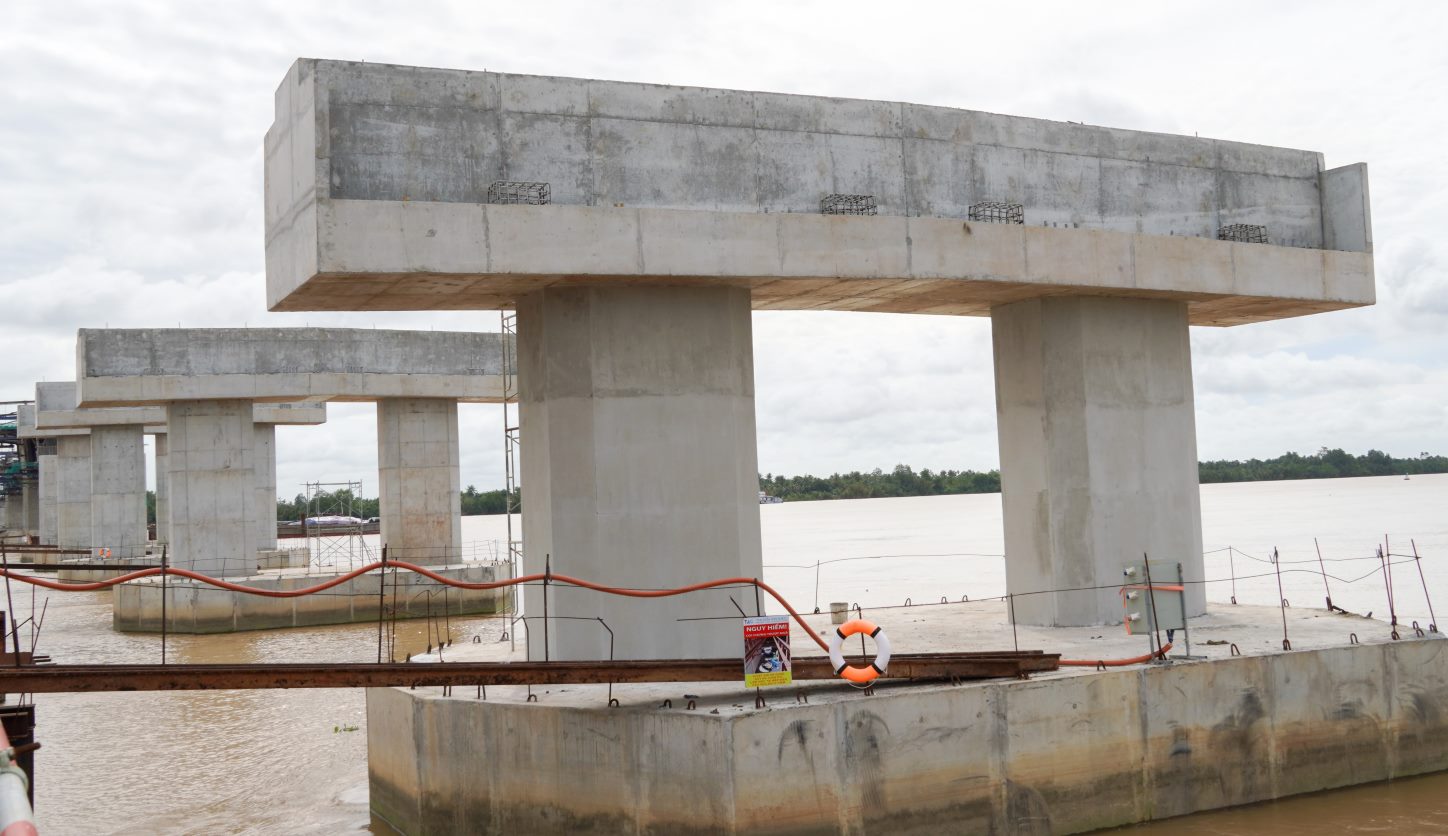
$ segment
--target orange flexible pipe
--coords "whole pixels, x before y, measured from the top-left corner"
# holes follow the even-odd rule
[[[1107,660],[1077,660],[1059,659],[1060,666],[1095,667],[1099,665],[1109,667],[1117,667],[1144,663],[1155,657],[1163,656],[1172,649],[1173,644],[1169,642],[1158,650],[1154,652],[1140,656],[1123,659]]]
[[[100,581],[80,583],[66,583],[0,570],[0,576],[58,591],[99,591],[130,581],[165,574],[192,579],[219,588],[246,594],[275,598],[299,597],[327,590],[384,566],[408,570],[454,588],[477,590],[486,590],[539,581],[557,582],[605,593],[640,598],[668,597],[727,585],[752,585],[767,593],[783,606],[806,633],[821,649],[828,651],[828,645],[779,592],[766,583],[754,578],[741,577],[723,578],[670,589],[648,590],[609,586],[565,575],[537,573],[493,582],[467,582],[445,577],[425,567],[403,561],[376,561],[312,586],[289,590],[267,590],[229,582],[185,569],[152,567]],[[1125,659],[1109,660],[1059,660],[1062,666],[1116,667],[1143,663],[1156,656],[1164,656],[1173,646],[1169,643],[1155,653]]]

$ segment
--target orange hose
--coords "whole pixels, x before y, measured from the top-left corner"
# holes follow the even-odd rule
[[[1173,647],[1173,643],[1168,643],[1157,651],[1140,656],[1123,659],[1107,660],[1077,660],[1059,659],[1059,665],[1064,666],[1095,667],[1099,665],[1107,667],[1117,667],[1144,663],[1158,656],[1163,656]]]
[[[539,581],[557,582],[610,594],[640,598],[669,597],[721,586],[752,585],[767,593],[783,606],[810,638],[822,649],[828,652],[828,645],[779,592],[761,580],[744,577],[722,578],[671,589],[653,590],[613,587],[561,574],[534,574],[491,582],[467,582],[445,577],[427,568],[404,561],[377,561],[309,587],[286,590],[259,589],[214,578],[187,569],[153,567],[136,571],[105,580],[81,583],[66,583],[0,570],[0,576],[58,591],[99,591],[130,581],[165,574],[192,579],[222,589],[246,594],[275,598],[299,597],[327,590],[384,566],[408,570],[454,588],[474,590],[486,590]],[[1173,647],[1169,642],[1157,652],[1127,659],[1107,660],[1059,660],[1061,666],[1114,667],[1143,663],[1156,656],[1163,656]]]
[[[567,584],[606,593],[641,598],[667,597],[722,586],[742,584],[755,586],[770,595],[781,604],[819,647],[827,651],[829,646],[804,620],[800,614],[772,587],[758,579],[741,577],[723,578],[672,589],[652,590],[611,587],[560,574],[534,574],[493,582],[467,582],[445,577],[424,567],[404,561],[387,561],[386,566],[408,570],[454,588],[474,590],[486,590],[545,580]],[[384,565],[379,560],[310,587],[287,590],[267,590],[233,583],[184,569],[152,567],[101,581],[70,584],[0,570],[0,576],[59,591],[95,591],[105,589],[133,580],[164,574],[192,579],[219,588],[246,594],[275,598],[293,598],[321,592],[347,582]]]

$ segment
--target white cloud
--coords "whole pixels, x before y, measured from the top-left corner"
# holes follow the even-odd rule
[[[1441,44],[1448,8],[1439,4],[1114,4],[1042,2],[1007,9],[949,2],[896,7],[843,3],[617,4],[543,2],[516,4],[354,2],[346,5],[275,0],[245,3],[13,3],[0,40],[0,282],[5,304],[0,330],[0,397],[20,397],[37,379],[70,377],[75,328],[99,326],[334,325],[495,330],[496,314],[268,314],[263,309],[260,151],[276,84],[296,56],[329,57],[910,101],[1320,149],[1331,166],[1367,159],[1371,166],[1380,302],[1376,308],[1193,334],[1201,453],[1215,457],[1272,455],[1284,449],[1376,446],[1397,454],[1448,450],[1444,373],[1448,366],[1448,257],[1441,231],[1448,226],[1447,109],[1438,106],[1448,61]],[[993,467],[997,459],[988,321],[865,314],[770,313],[755,316],[760,468],[788,472],[884,467]],[[370,407],[338,407],[327,429],[283,433],[279,482],[376,477]],[[464,409],[464,480],[485,488],[501,483],[501,431],[496,408]]]

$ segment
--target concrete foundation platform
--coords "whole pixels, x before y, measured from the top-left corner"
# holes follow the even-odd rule
[[[166,582],[167,632],[184,633],[218,633],[376,621],[379,616],[379,576],[374,573],[351,580],[320,594],[289,598],[272,598],[219,589],[200,582],[170,578]],[[385,598],[386,617],[411,618],[440,615],[445,611],[452,615],[490,614],[505,611],[511,601],[507,590],[468,591],[444,586],[411,572],[395,572],[397,588],[394,594],[394,572],[387,573]],[[113,628],[122,632],[160,632],[162,585],[157,577],[116,586],[113,599]],[[246,586],[277,590],[305,588],[336,576],[314,573],[279,573],[226,579]],[[472,582],[490,582],[511,576],[507,563],[479,563],[434,568],[442,576]]]
[[[257,566],[259,570],[302,568],[308,566],[310,553],[308,548],[285,548],[283,549],[264,549],[257,552]]]
[[[157,565],[158,559],[147,556],[106,561],[115,565],[104,568],[94,568],[98,561],[90,558],[77,559],[72,557],[54,565],[57,581],[69,583],[86,583],[111,579],[150,566]],[[76,568],[65,565],[69,563],[84,565],[89,568]]]
[[[1098,671],[1078,667],[1026,680],[946,685],[882,684],[868,697],[839,682],[806,687],[807,704],[790,689],[766,690],[767,708],[753,709],[753,694],[741,687],[698,683],[615,686],[621,707],[607,708],[606,686],[553,686],[529,704],[524,689],[494,687],[482,701],[470,690],[445,698],[439,688],[369,690],[367,720],[371,810],[406,834],[550,832],[701,833],[1075,833],[1338,787],[1448,769],[1448,656],[1438,635],[1392,642],[1383,622],[1289,609],[1295,652],[1272,650],[1275,608],[1221,607],[1193,623],[1193,651],[1211,658]],[[985,609],[943,606],[927,615],[897,611],[879,616],[899,651],[943,650],[939,636],[989,635],[993,646],[1011,647],[1003,611],[994,602]],[[1141,652],[1145,641],[1115,632],[1023,627],[1020,645],[1089,659]],[[686,708],[685,693],[699,696],[696,710]],[[797,637],[796,654],[813,652]]]

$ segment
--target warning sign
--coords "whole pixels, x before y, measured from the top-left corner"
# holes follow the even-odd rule
[[[773,686],[790,684],[792,680],[789,642],[790,629],[788,616],[745,617],[743,626],[745,683],[749,687]]]

